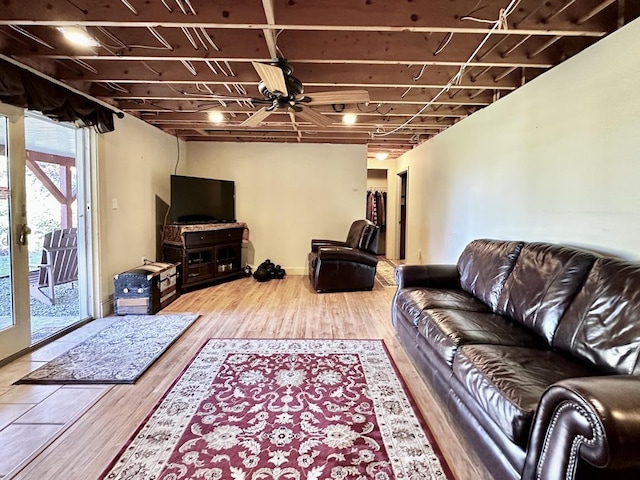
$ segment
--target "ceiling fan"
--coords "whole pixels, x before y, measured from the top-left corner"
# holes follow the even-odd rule
[[[249,127],[254,127],[258,125],[276,110],[289,110],[303,119],[319,126],[327,126],[334,122],[330,118],[310,108],[311,105],[341,105],[351,103],[366,103],[370,102],[369,93],[365,90],[356,90],[328,92],[319,92],[308,95],[303,95],[304,90],[302,82],[291,74],[293,69],[284,58],[276,58],[269,64],[251,62],[261,79],[258,89],[264,98],[252,99],[252,103],[266,103],[270,105],[260,109],[243,122],[240,126]]]

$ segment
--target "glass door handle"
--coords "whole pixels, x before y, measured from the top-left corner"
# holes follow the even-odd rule
[[[20,228],[19,241],[20,245],[24,245],[23,246],[27,245],[28,241],[28,235],[32,233],[31,232],[30,226],[29,228],[27,224],[22,224]]]

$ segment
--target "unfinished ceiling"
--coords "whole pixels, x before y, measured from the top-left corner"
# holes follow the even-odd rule
[[[497,100],[639,16],[640,0],[401,0],[100,0],[4,0],[0,7],[0,53],[70,85],[187,141],[252,141],[368,144],[370,155],[386,150],[393,158]],[[286,58],[311,99],[315,92],[367,90],[370,102],[352,103],[348,93],[340,103],[312,105],[308,107],[330,120],[315,123],[290,109],[277,109],[255,126],[240,125],[265,105],[251,99],[264,98],[257,89],[260,78],[251,61],[267,63],[278,56]],[[56,27],[66,25],[84,26],[100,45],[85,48],[68,44]],[[224,113],[224,123],[213,124],[207,115],[213,109]],[[355,125],[344,125],[341,118],[346,111],[358,114]]]

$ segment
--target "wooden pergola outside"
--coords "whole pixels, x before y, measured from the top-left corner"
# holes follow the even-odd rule
[[[26,164],[36,177],[60,204],[60,214],[61,228],[69,228],[73,226],[73,222],[72,205],[76,198],[72,190],[72,169],[75,165],[75,158],[53,154],[27,150],[26,153]],[[58,187],[44,171],[37,162],[54,164],[59,166],[60,172],[60,186]]]
[[[72,156],[49,153],[28,148],[26,151],[26,165],[29,169],[55,199],[60,205],[60,222],[61,228],[69,228],[73,227],[73,221],[72,204],[77,198],[72,189],[72,168],[75,167],[76,159]],[[60,180],[58,187],[37,162],[59,165]],[[0,200],[9,199],[10,189],[6,187],[0,187]],[[0,132],[0,155],[6,155],[6,147],[3,136],[3,132]]]

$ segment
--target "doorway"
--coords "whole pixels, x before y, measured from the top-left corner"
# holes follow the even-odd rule
[[[399,234],[399,251],[398,260],[405,260],[406,256],[406,245],[407,211],[407,195],[408,171],[405,171],[398,174],[399,180]]]
[[[91,317],[87,270],[88,238],[84,212],[78,205],[86,205],[88,182],[84,181],[87,132],[71,125],[54,122],[40,115],[30,114],[24,115],[20,109],[13,109],[10,116],[4,113],[6,106],[0,105],[0,129],[4,129],[4,136],[0,132],[0,313],[0,360],[61,333],[78,323]]]
[[[366,218],[379,226],[379,232],[378,249],[376,254],[383,256],[387,254],[387,197],[387,169],[377,169],[369,168],[367,171],[367,213]]]

